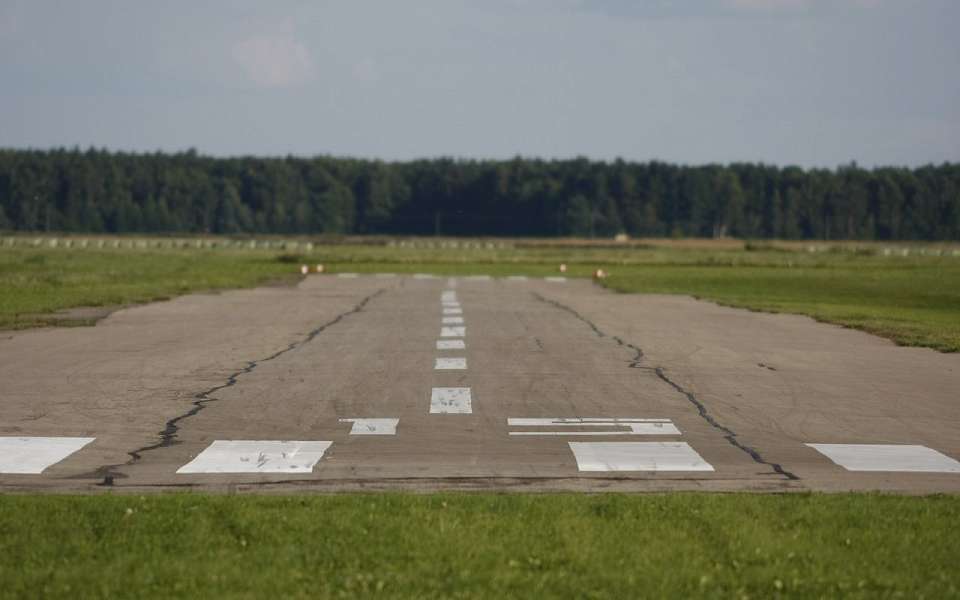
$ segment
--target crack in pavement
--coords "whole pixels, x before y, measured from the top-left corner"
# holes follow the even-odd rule
[[[364,298],[349,310],[338,315],[333,319],[311,330],[303,339],[290,343],[284,348],[268,356],[252,361],[248,361],[244,367],[230,374],[225,382],[194,395],[191,408],[182,414],[168,420],[163,430],[159,432],[160,441],[128,452],[131,459],[125,463],[103,466],[94,471],[93,477],[103,476],[104,480],[100,485],[111,486],[116,477],[126,477],[114,470],[119,467],[132,465],[138,462],[144,453],[160,448],[172,446],[177,443],[176,438],[182,421],[194,416],[203,410],[208,403],[218,400],[212,395],[219,391],[237,385],[239,377],[251,372],[264,363],[275,359],[312,341],[321,333],[350,315],[361,312],[369,302],[387,290],[382,288]],[[90,478],[90,475],[82,475],[78,478]]]
[[[634,351],[635,355],[629,366],[654,372],[657,377],[669,385],[676,391],[684,395],[697,410],[699,415],[712,427],[723,433],[723,437],[732,445],[750,456],[757,463],[770,467],[773,471],[789,480],[799,480],[798,476],[784,468],[780,464],[768,461],[755,449],[741,442],[736,432],[718,422],[709,412],[704,404],[693,394],[668,377],[662,367],[652,367],[641,365],[644,355],[643,351],[637,346],[629,343],[617,336],[611,336],[602,331],[591,321],[572,308],[552,299],[547,298],[535,292],[531,294],[539,301],[552,305],[556,308],[567,312],[590,327],[598,337],[605,338],[609,337],[619,345]]]

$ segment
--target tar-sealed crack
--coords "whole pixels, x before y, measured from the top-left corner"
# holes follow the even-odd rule
[[[635,355],[629,365],[631,367],[653,371],[659,378],[685,397],[697,410],[699,415],[710,425],[721,432],[723,436],[729,443],[747,454],[757,463],[770,467],[773,471],[789,480],[799,480],[798,476],[791,472],[786,470],[779,464],[768,461],[755,449],[741,442],[734,431],[718,422],[709,412],[704,404],[693,394],[668,377],[662,368],[646,366],[641,364],[644,358],[643,351],[638,347],[625,341],[620,337],[608,335],[600,329],[591,321],[572,308],[534,292],[533,295],[536,299],[569,313],[590,327],[598,337],[609,338],[618,344],[633,351]]]
[[[360,312],[372,300],[387,290],[381,289],[364,298],[352,308],[310,331],[305,337],[266,357],[247,362],[244,367],[230,374],[225,382],[196,394],[189,410],[167,421],[163,430],[159,432],[160,440],[156,443],[128,452],[131,459],[122,465],[118,464],[101,467],[95,473],[94,477],[104,477],[101,485],[112,486],[115,477],[126,477],[114,470],[118,467],[132,465],[139,461],[144,453],[160,448],[174,445],[182,422],[200,412],[211,402],[217,401],[213,394],[237,384],[240,377],[253,371],[261,364],[271,361],[312,341],[321,333],[350,315]],[[86,478],[91,476],[80,476]]]

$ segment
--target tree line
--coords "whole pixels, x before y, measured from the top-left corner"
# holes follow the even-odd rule
[[[877,239],[960,240],[960,164],[865,169],[852,164],[833,169],[807,169],[748,163],[688,166],[657,162],[515,159],[505,161],[438,159],[395,162],[329,157],[213,158],[195,152],[136,154],[100,150],[60,149],[52,150],[0,150],[0,230],[125,233],[129,232],[335,234],[377,234],[604,237],[613,235],[811,239]]]

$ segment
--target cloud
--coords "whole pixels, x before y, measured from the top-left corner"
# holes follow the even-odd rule
[[[308,48],[294,36],[292,30],[275,34],[259,34],[251,36],[234,45],[232,52],[233,59],[238,63],[251,81],[258,86],[272,88],[299,85],[310,81],[314,74],[314,66]]]

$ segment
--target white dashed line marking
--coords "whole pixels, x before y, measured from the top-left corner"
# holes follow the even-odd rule
[[[462,315],[462,309],[460,308],[447,307],[443,308],[443,315]]]
[[[456,291],[445,291],[441,293],[441,301],[456,301]]]
[[[417,273],[413,275],[413,279],[421,280],[432,279],[436,279],[436,276],[431,274]]]
[[[566,282],[566,277],[552,276],[550,277],[544,277],[545,281],[561,283]]]
[[[920,445],[849,444],[821,444],[811,443],[806,445],[818,451],[840,466],[849,471],[923,472],[960,473],[960,462],[933,449]]]
[[[505,280],[512,281],[527,281],[529,277],[525,276],[508,276]]]
[[[65,459],[96,439],[89,437],[0,437],[0,473],[9,474],[39,474],[49,467]]]
[[[359,274],[355,273],[339,273],[336,277],[343,278],[355,278],[359,277]]]
[[[436,344],[436,348],[439,350],[465,349],[465,343],[463,339],[452,339],[448,340],[437,340]]]
[[[508,427],[575,427],[579,428],[598,427],[610,428],[617,427],[621,430],[605,431],[512,431],[508,435],[555,436],[597,436],[620,435],[682,435],[669,419],[609,418],[508,418]]]
[[[442,318],[442,324],[447,325],[460,325],[464,323],[463,317],[459,316],[446,316]]]
[[[466,358],[458,357],[440,357],[435,359],[435,370],[462,370],[467,369]]]
[[[443,413],[468,414],[472,412],[472,402],[471,389],[467,387],[463,388],[433,388],[431,396],[430,413],[436,414]]]
[[[310,473],[332,443],[328,441],[268,441],[246,440],[216,440],[193,460],[176,471],[181,474],[200,473]]]
[[[579,470],[586,472],[636,471],[714,471],[714,468],[685,442],[567,442],[575,456]]]
[[[440,337],[465,337],[466,328],[463,326],[452,326],[450,327],[442,327],[441,330]]]
[[[349,435],[395,435],[399,421],[399,418],[340,418],[339,422],[349,422],[353,424]]]

